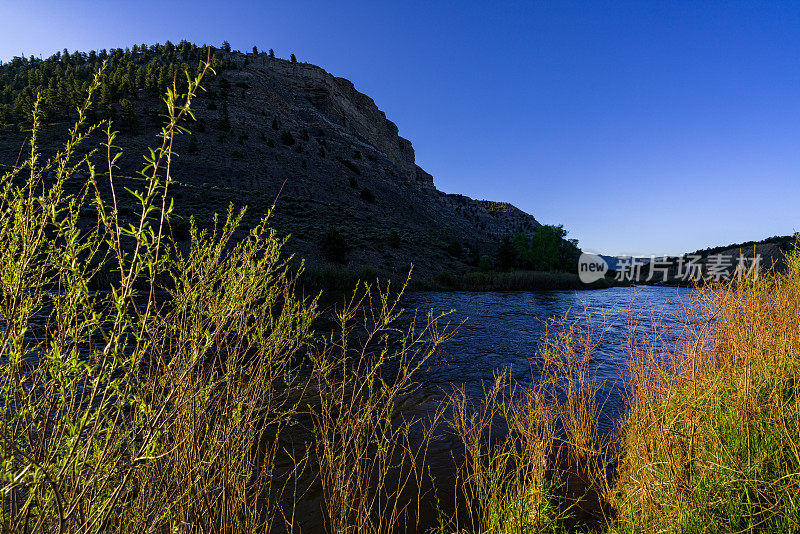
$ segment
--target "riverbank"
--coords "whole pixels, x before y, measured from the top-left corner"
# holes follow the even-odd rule
[[[454,273],[444,271],[432,276],[412,276],[406,291],[527,291],[550,290],[588,290],[631,285],[607,277],[590,284],[583,283],[576,274],[556,271],[540,271],[514,270],[512,271],[497,271]],[[303,287],[319,290],[332,290],[343,291],[352,290],[359,281],[371,282],[381,280],[405,281],[408,273],[399,274],[386,273],[368,266],[355,269],[333,264],[328,265],[304,272],[299,282]]]

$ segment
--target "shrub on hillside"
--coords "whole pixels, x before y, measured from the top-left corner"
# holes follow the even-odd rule
[[[455,257],[461,257],[463,250],[461,243],[456,240],[452,240],[447,247],[447,253]]]
[[[389,233],[387,241],[390,247],[394,248],[398,248],[401,244],[401,239],[398,233],[394,228]]]
[[[293,146],[295,143],[295,139],[291,132],[284,130],[281,134],[280,139],[281,143],[286,146]]]
[[[330,227],[321,237],[319,243],[320,250],[325,258],[332,262],[341,263],[345,263],[349,248],[343,235],[334,227]]]
[[[371,203],[375,201],[375,198],[373,194],[370,189],[364,187],[361,191],[360,195],[361,199],[367,202]]]

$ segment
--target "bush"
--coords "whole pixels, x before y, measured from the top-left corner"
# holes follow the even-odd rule
[[[685,532],[703,532],[712,527],[719,532],[753,531],[796,532],[800,506],[796,493],[800,475],[800,336],[800,252],[797,248],[787,258],[784,272],[696,292],[688,307],[691,312],[685,346],[671,347],[669,361],[661,361],[656,342],[641,338],[634,347],[636,357],[631,367],[633,402],[625,418],[621,440],[623,448],[614,502],[620,514],[619,525],[624,531],[668,529]],[[714,316],[714,328],[707,328],[706,318]]]
[[[361,199],[368,202],[373,203],[375,200],[375,198],[371,191],[367,188],[365,187],[361,190],[360,197]]]
[[[281,143],[286,146],[292,146],[295,144],[295,140],[290,131],[284,130],[281,134],[280,139]]]
[[[443,271],[436,274],[434,280],[438,285],[443,286],[447,288],[456,288],[459,284],[459,277],[452,273],[447,271]]]
[[[401,244],[401,239],[398,233],[394,228],[390,232],[387,240],[390,247],[395,248],[399,248]]]
[[[378,281],[380,276],[380,271],[374,267],[369,265],[365,265],[360,268],[358,279],[366,283],[373,283]]]
[[[349,248],[344,237],[335,227],[331,227],[320,237],[319,247],[324,257],[330,261],[338,263],[345,263],[347,254]]]
[[[460,242],[453,240],[448,244],[447,249],[447,253],[455,257],[461,257],[463,252],[463,248]]]

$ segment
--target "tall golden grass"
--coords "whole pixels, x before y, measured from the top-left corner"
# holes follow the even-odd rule
[[[782,270],[766,272],[759,277],[698,288],[683,305],[684,332],[664,338],[657,316],[647,332],[637,328],[640,317],[629,311],[629,368],[621,380],[627,387],[627,409],[617,430],[605,439],[599,435],[597,421],[603,398],[587,367],[606,326],[588,315],[581,321],[556,321],[540,349],[542,380],[515,397],[498,403],[504,384],[497,382],[482,407],[466,412],[466,396],[455,396],[454,428],[463,441],[466,453],[462,469],[469,517],[456,525],[471,532],[527,532],[582,529],[613,532],[797,532],[800,526],[800,249],[788,253]],[[520,419],[537,429],[534,448],[527,447],[518,426]],[[504,440],[492,441],[492,424],[508,435]],[[550,465],[526,480],[530,465]]]
[[[658,359],[652,343],[634,344],[632,399],[620,436],[621,450],[618,479],[614,501],[618,511],[617,529],[634,531],[647,529],[689,532],[736,532],[747,531],[792,532],[800,529],[800,413],[798,382],[800,367],[800,254],[796,249],[786,257],[785,270],[752,280],[734,281],[726,285],[701,289],[687,308],[696,317],[687,340],[671,350],[666,360]]]

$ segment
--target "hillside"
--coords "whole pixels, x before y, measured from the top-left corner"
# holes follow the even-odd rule
[[[636,262],[639,266],[638,275],[634,274],[632,278],[641,283],[689,285],[699,282],[701,277],[713,281],[730,278],[762,276],[771,271],[783,272],[786,268],[786,257],[800,244],[796,235],[775,236],[761,240],[711,247],[690,252],[681,257],[655,258],[652,279],[648,281],[651,271],[651,258],[636,258]],[[601,256],[612,271],[623,271],[627,276],[631,274],[630,258],[622,262],[620,257]],[[664,276],[664,268],[666,268],[666,280]]]
[[[250,206],[246,223],[256,220],[278,199],[272,224],[280,233],[292,235],[286,248],[308,261],[311,270],[337,260],[356,272],[366,266],[385,272],[403,273],[413,261],[418,276],[427,276],[443,271],[466,271],[483,256],[493,258],[502,238],[521,231],[531,235],[540,225],[535,218],[506,203],[475,200],[465,196],[443,193],[435,188],[433,177],[416,164],[412,143],[399,135],[397,126],[387,118],[371,98],[359,92],[350,81],[332,75],[315,65],[276,58],[267,53],[244,53],[215,49],[213,65],[218,74],[205,82],[205,91],[194,103],[196,123],[187,125],[193,134],[179,137],[176,148],[180,156],[173,172],[179,183],[174,190],[177,216],[172,223],[177,236],[185,238],[186,219],[193,215],[204,227],[212,224],[212,212],[224,212],[229,203]],[[158,115],[160,86],[203,57],[204,49],[186,42],[88,53],[68,52],[43,60],[18,58],[0,67],[0,165],[14,166],[27,135],[25,123],[36,91],[42,92],[48,125],[41,140],[45,150],[57,148],[74,116],[65,110],[73,109],[87,86],[89,76],[105,59],[108,87],[99,96],[94,112],[97,118],[112,118],[121,131],[116,143],[124,149],[117,173],[133,177],[141,167],[143,153],[154,141],[161,121]]]

